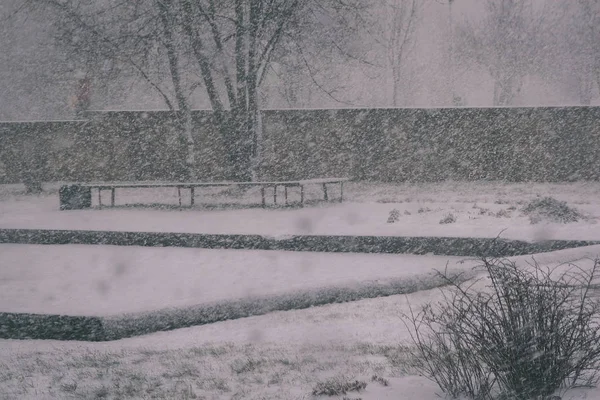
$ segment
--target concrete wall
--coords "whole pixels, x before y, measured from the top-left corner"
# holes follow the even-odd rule
[[[520,181],[551,181],[600,180],[600,107],[547,107],[541,108],[370,109],[308,110],[267,110],[262,112],[263,130],[263,155],[262,176],[266,179],[294,179],[330,176],[347,176],[355,179],[381,181],[499,180]],[[33,173],[45,181],[79,181],[178,180],[183,174],[183,142],[173,133],[177,119],[173,113],[164,111],[142,112],[90,112],[88,121],[20,122],[0,122],[0,183],[22,182],[24,175]],[[223,180],[224,143],[213,125],[210,111],[196,111],[194,115],[198,176],[202,180]]]

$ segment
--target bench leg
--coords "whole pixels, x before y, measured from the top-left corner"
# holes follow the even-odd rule
[[[324,200],[327,201],[328,201],[328,197],[327,188],[326,184],[321,185],[323,186]]]
[[[115,188],[111,188],[111,206],[114,207],[115,205],[115,190],[116,190]]]
[[[190,196],[191,196],[190,200],[190,204],[193,208],[194,204],[195,190],[195,188],[194,187],[190,187]]]
[[[284,190],[285,204],[287,207],[288,203],[288,189],[287,184],[285,187],[284,185]]]
[[[261,186],[261,191],[262,203],[262,207],[265,208],[266,206],[265,191],[265,187],[263,186]]]
[[[342,182],[340,182],[340,203],[344,202],[343,201],[343,187],[344,183]]]
[[[301,201],[300,199],[301,207],[305,206],[304,205],[304,187],[302,184],[300,187],[300,195]]]
[[[179,206],[180,208],[182,204],[181,193],[181,188],[179,187],[177,187],[178,195]]]
[[[277,203],[277,187],[275,184],[274,188],[273,197],[275,206]]]
[[[103,207],[102,206],[101,195],[101,190],[99,187],[98,192],[98,200],[99,208]]]

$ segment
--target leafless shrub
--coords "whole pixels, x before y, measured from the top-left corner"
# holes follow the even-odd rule
[[[451,293],[444,293],[444,301],[436,305],[428,304],[416,315],[412,310],[405,320],[415,346],[416,361],[414,367],[425,376],[436,382],[445,393],[452,397],[466,396],[475,399],[549,399],[558,390],[597,383],[600,364],[600,300],[592,295],[600,267],[600,261],[596,259],[588,272],[574,265],[569,265],[566,272],[559,273],[557,269],[543,268],[533,261],[528,268],[519,268],[512,260],[484,259],[482,265],[491,282],[486,291],[475,291],[472,284],[458,283],[444,273],[439,273],[452,287]]]

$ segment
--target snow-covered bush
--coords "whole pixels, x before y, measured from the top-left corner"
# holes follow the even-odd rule
[[[560,201],[550,197],[541,198],[535,199],[525,206],[522,211],[530,217],[531,223],[536,223],[542,220],[546,220],[550,222],[567,223],[572,222],[576,222],[583,218],[583,215],[575,209],[568,206],[566,202]]]
[[[454,214],[450,213],[446,215],[438,222],[441,224],[448,224],[456,222],[456,218]]]
[[[387,223],[394,223],[399,221],[401,215],[399,210],[395,209],[394,209],[390,211],[387,221]]]
[[[490,284],[484,289],[474,290],[475,283],[459,283],[440,272],[452,289],[444,294],[444,303],[426,305],[421,312],[408,314],[405,319],[415,346],[415,366],[420,373],[437,383],[446,394],[452,397],[464,396],[474,399],[549,399],[557,390],[596,383],[600,366],[600,300],[592,294],[600,266],[600,260],[594,260],[592,269],[586,270],[570,264],[565,272],[544,268],[534,263],[523,269],[510,260],[484,259],[482,266],[487,273]]]

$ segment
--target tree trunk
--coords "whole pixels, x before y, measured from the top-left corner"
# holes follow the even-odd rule
[[[193,135],[193,127],[191,113],[191,108],[183,91],[180,70],[179,59],[174,38],[175,33],[173,29],[176,23],[172,18],[169,7],[172,6],[170,1],[164,0],[157,2],[160,13],[161,23],[162,21],[164,39],[163,43],[166,49],[170,73],[179,111],[177,114],[178,121],[178,125],[180,129],[179,135],[182,137],[186,147],[185,158],[186,176],[179,179],[187,180],[195,180],[196,176],[195,159],[195,143]]]
[[[260,8],[258,2],[251,0],[249,9],[248,50],[248,58],[247,89],[248,102],[247,107],[247,123],[246,146],[248,146],[249,156],[249,175],[251,179],[255,179],[257,175],[258,156],[257,145],[257,124],[258,102],[257,94],[258,70],[256,55],[256,48],[257,36],[260,14]]]
[[[493,105],[499,107],[506,106],[510,105],[512,97],[512,87],[509,82],[505,80],[502,82],[496,81],[494,87],[494,96]]]
[[[32,174],[28,172],[24,172],[23,181],[26,191],[27,194],[40,194],[42,191],[42,182],[38,179],[36,179],[35,174]]]
[[[393,107],[398,107],[399,102],[400,88],[399,89],[400,83],[400,67],[396,65],[394,65],[393,67],[392,65],[393,93]]]
[[[250,114],[251,108],[255,106],[255,100],[251,98],[254,91],[252,87],[255,80],[252,76],[250,56],[251,40],[251,29],[248,25],[248,10],[243,0],[235,0],[236,27],[235,38],[236,98],[236,102],[231,108],[231,113],[229,117],[220,119],[225,123],[221,128],[227,151],[230,165],[229,178],[234,181],[249,181],[252,177],[251,170],[252,148],[252,134],[250,124],[253,118]]]
[[[262,142],[263,138],[262,131],[262,117],[261,112],[257,110],[256,114],[256,118],[254,120],[254,126],[253,130],[255,135],[254,144],[254,151],[252,163],[251,168],[251,177],[253,181],[259,181],[261,178],[261,171],[263,151],[262,150]]]
[[[186,172],[186,180],[191,181],[195,181],[197,178],[196,170],[195,153],[195,141],[193,135],[193,123],[191,110],[188,106],[183,112],[183,134],[185,139],[186,149],[186,156],[185,160]]]
[[[223,142],[224,147],[226,154],[226,164],[225,179],[233,181],[248,181],[251,179],[250,172],[250,162],[249,153],[246,149],[247,147],[244,142],[247,132],[246,122],[247,120],[243,110],[235,109],[234,110],[213,112],[213,118]]]
[[[237,181],[247,181],[251,180],[251,174],[250,170],[251,160],[251,149],[249,145],[248,134],[248,117],[245,110],[239,108],[232,113],[230,120],[230,124],[233,128],[228,132],[227,139],[231,169],[230,172],[230,179]]]
[[[27,194],[38,194],[42,192],[42,181],[44,158],[43,146],[39,144],[39,139],[27,138],[27,142],[23,144],[21,154],[22,159],[20,165],[20,172],[22,183],[24,184]]]
[[[598,63],[597,63],[599,66],[597,69],[596,67],[596,74],[595,72],[596,77],[596,81],[598,90],[600,93],[600,66],[600,62]]]

